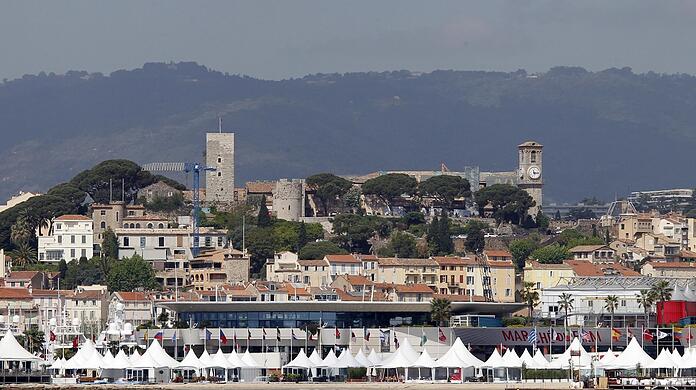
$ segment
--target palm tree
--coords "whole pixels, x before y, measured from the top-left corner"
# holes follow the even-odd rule
[[[661,303],[662,317],[664,316],[664,302],[670,300],[672,296],[673,289],[670,285],[668,281],[664,280],[660,280],[655,283],[651,288],[651,292],[656,302]]]
[[[610,328],[613,328],[613,320],[615,311],[618,306],[619,302],[619,298],[615,295],[610,295],[605,298],[605,304],[604,308],[610,313]]]
[[[444,326],[447,321],[449,321],[450,316],[451,312],[451,303],[449,300],[441,298],[431,300],[431,321],[438,323],[439,326]]]
[[[559,309],[563,310],[565,314],[564,321],[565,327],[569,326],[568,325],[568,317],[569,311],[573,310],[573,306],[574,300],[570,294],[566,293],[562,293],[559,298],[558,302],[557,302]]]
[[[643,308],[645,313],[646,323],[647,326],[650,326],[650,312],[654,303],[655,299],[654,295],[652,290],[641,290],[639,294],[636,295],[639,306]]]
[[[533,313],[533,308],[539,304],[539,293],[536,289],[534,283],[530,282],[525,282],[524,287],[522,293],[522,297],[523,301],[527,304],[528,310],[528,318],[531,320]]]
[[[11,227],[10,238],[13,244],[18,246],[22,243],[28,243],[32,239],[34,235],[32,229],[31,215],[25,210],[22,210],[19,214],[15,222]]]
[[[9,254],[12,259],[12,264],[15,266],[22,266],[35,263],[37,260],[37,251],[26,242],[22,242],[13,250]]]

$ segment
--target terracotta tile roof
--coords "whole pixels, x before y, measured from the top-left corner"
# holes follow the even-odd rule
[[[696,269],[696,262],[648,262],[653,268],[660,269],[688,269],[692,268]]]
[[[424,284],[408,284],[404,285],[398,284],[394,286],[397,293],[419,293],[434,294],[434,292],[431,288]]]
[[[362,261],[375,261],[379,258],[375,255],[364,255],[360,254],[356,256]]]
[[[679,257],[684,258],[696,259],[696,252],[694,252],[686,250],[681,250],[678,254]]]
[[[439,264],[433,259],[399,258],[379,258],[377,261],[380,266],[439,266]]]
[[[32,289],[31,295],[34,297],[58,297],[59,294],[63,298],[64,298],[75,293],[71,290],[58,290],[36,289]]]
[[[9,274],[6,278],[6,280],[29,280],[35,277],[36,275],[42,273],[39,271],[13,271],[9,273]]]
[[[641,275],[637,272],[617,263],[609,263],[595,264],[586,260],[565,260],[564,263],[570,265],[577,276],[604,276],[612,271],[617,272],[622,276],[639,276]]]
[[[595,252],[594,251],[602,249],[610,249],[608,246],[604,245],[581,245],[573,247],[569,251],[569,252],[574,253]]]
[[[33,299],[28,289],[24,288],[16,288],[0,287],[0,299],[4,299],[9,300],[14,299],[29,300]]]
[[[327,265],[326,261],[322,259],[323,260],[298,260],[298,264],[301,266],[327,266]]]
[[[333,263],[362,263],[359,259],[352,255],[338,255],[334,254],[332,255],[326,255],[325,258],[328,262]]]
[[[127,216],[123,218],[122,217],[123,221],[168,221],[168,218],[151,215],[145,215],[143,216]]]
[[[370,286],[374,285],[374,282],[364,276],[360,275],[345,275],[341,276],[343,277],[352,285],[356,286],[360,285]]]
[[[140,292],[128,291],[126,292],[116,292],[117,295],[124,301],[150,301],[150,298],[148,294],[144,292]]]
[[[512,257],[511,253],[509,251],[505,250],[486,250],[485,249],[484,254],[490,257]]]
[[[490,268],[514,268],[514,265],[512,261],[489,261],[487,262]]]
[[[293,285],[290,283],[285,283],[282,288],[283,290],[287,292],[289,296],[310,296],[310,293],[303,287],[297,287]]]
[[[252,193],[272,193],[275,187],[275,182],[271,181],[254,181],[250,182],[247,182],[245,187],[246,187],[247,192]]]
[[[66,214],[55,218],[55,221],[92,221],[92,219],[88,217],[83,215],[71,214]]]
[[[569,264],[563,263],[556,264],[540,263],[535,260],[529,260],[525,266],[525,269],[532,270],[538,270],[542,269],[553,270],[570,270],[573,268]]]
[[[468,257],[433,257],[434,261],[441,266],[473,265],[477,265],[476,259]]]
[[[74,295],[70,297],[76,299],[83,299],[87,300],[88,299],[93,299],[97,300],[102,298],[105,294],[101,291],[97,290],[83,290],[85,291],[75,292]]]

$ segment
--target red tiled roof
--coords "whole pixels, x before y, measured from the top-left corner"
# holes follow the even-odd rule
[[[91,218],[87,217],[83,215],[71,214],[66,214],[68,215],[63,215],[56,218],[54,219],[57,221],[91,221]]]
[[[64,298],[67,296],[74,294],[72,290],[57,290],[37,289],[32,289],[31,295],[35,297],[56,297],[57,299],[58,295],[59,295]]]
[[[488,263],[489,267],[494,268],[514,268],[514,265],[512,261],[488,261]]]
[[[85,291],[76,292],[72,297],[72,298],[79,299],[101,299],[105,294],[98,290],[83,290]]]
[[[567,269],[569,270],[573,268],[569,264],[561,263],[556,264],[552,263],[540,263],[535,260],[528,260],[529,267],[525,265],[525,269],[534,270],[545,269],[552,270]]]
[[[361,263],[361,261],[352,255],[343,255],[334,254],[330,255],[326,255],[325,257],[328,262],[332,263]]]
[[[623,276],[639,276],[641,275],[637,272],[617,263],[607,263],[595,264],[586,260],[567,260],[563,262],[570,265],[577,276],[605,276],[611,269]]]
[[[13,271],[9,273],[9,274],[6,278],[6,280],[29,280],[35,277],[36,275],[40,273],[40,271]]]
[[[434,260],[441,266],[446,266],[469,265],[476,265],[476,260],[472,258],[468,257],[433,257],[433,261]]]
[[[124,301],[149,301],[150,299],[148,294],[144,292],[140,292],[128,291],[126,292],[117,292],[116,294]]]
[[[374,285],[374,282],[364,276],[360,275],[342,275],[350,284],[355,286],[362,285],[370,286]]]
[[[647,262],[654,268],[661,268],[665,269],[674,268],[684,269],[689,268],[696,268],[696,262]]]
[[[379,258],[377,263],[381,266],[439,266],[439,264],[433,259],[402,258]]]
[[[511,253],[506,250],[485,250],[484,253],[485,255],[493,257],[512,257]]]
[[[485,297],[475,295],[471,297],[468,295],[462,295],[440,294],[434,294],[432,298],[435,299],[446,299],[452,302],[467,302],[471,301],[476,302],[484,302],[486,301]]]
[[[298,260],[298,264],[301,266],[327,266],[327,262],[322,259],[323,260]]]
[[[255,181],[251,182],[247,182],[245,187],[246,187],[247,192],[252,193],[272,193],[275,187],[275,182],[269,181]]]
[[[31,294],[30,294],[28,289],[24,288],[16,288],[0,287],[0,299],[22,299],[31,300],[32,298]]]

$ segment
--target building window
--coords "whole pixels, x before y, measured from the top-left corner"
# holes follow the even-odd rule
[[[81,240],[82,244],[86,244],[86,235],[82,235]]]
[[[58,234],[57,239],[58,244],[62,244],[62,237],[63,236],[59,235]]]
[[[159,223],[158,226],[159,229],[163,229],[164,228],[164,224],[163,223]]]
[[[217,176],[220,177],[222,176],[222,173],[221,172],[217,172]]]
[[[217,245],[218,247],[222,247],[224,245],[223,242],[223,237],[221,236],[220,235],[217,239]]]
[[[74,259],[75,257],[75,249],[71,249],[70,252],[71,259]]]
[[[143,248],[146,246],[146,237],[140,237],[140,247]]]
[[[61,223],[57,223],[55,228],[57,229],[55,230],[60,230],[62,229],[62,225]]]
[[[511,295],[511,290],[510,288],[506,288],[505,291],[505,296],[508,297]]]
[[[101,216],[105,216],[106,214],[106,210],[101,210],[100,213]]]
[[[165,246],[165,238],[163,237],[158,237],[158,246],[163,247]]]
[[[593,307],[593,301],[594,300],[590,299],[588,301],[588,307],[591,307],[589,308]]]
[[[626,307],[627,303],[626,300],[621,300],[621,305],[622,307]]]
[[[103,220],[100,224],[101,229],[106,229],[106,222],[104,221]]]
[[[153,228],[153,224],[152,223],[148,223],[147,226],[148,229],[152,229]]]
[[[467,272],[473,272],[474,270],[473,266],[467,266]]]
[[[70,240],[71,244],[75,244],[76,240],[75,241],[75,236],[73,235],[71,235],[71,239]]]
[[[537,161],[537,153],[536,151],[532,151],[530,157],[530,162],[532,163],[536,163]]]
[[[81,257],[85,257],[86,258],[87,256],[86,249],[81,249]]]
[[[467,276],[466,283],[467,281],[467,285],[473,285],[474,283],[474,277],[472,276]]]
[[[129,237],[124,237],[123,240],[123,246],[126,247],[130,246],[129,241]]]

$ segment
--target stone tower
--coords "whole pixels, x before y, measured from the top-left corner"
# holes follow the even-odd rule
[[[276,182],[273,192],[273,211],[278,219],[293,221],[299,221],[304,215],[305,204],[304,202],[305,196],[304,185],[304,181],[300,179],[294,179],[290,180],[282,179]]]
[[[543,146],[537,142],[533,141],[528,141],[518,145],[519,160],[518,179],[518,187],[523,189],[528,192],[537,205],[529,209],[529,215],[536,215],[542,206],[543,194],[543,181],[542,158],[542,152]]]
[[[218,133],[206,133],[206,166],[216,168],[216,171],[206,171],[206,194],[205,198],[206,202],[234,202],[234,133]]]

